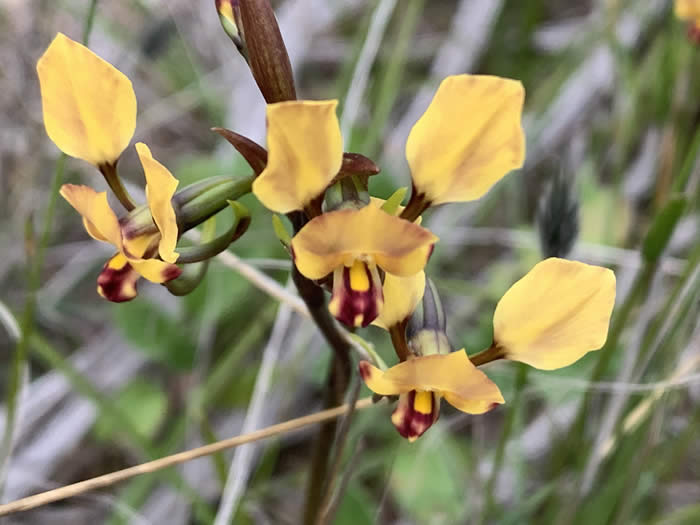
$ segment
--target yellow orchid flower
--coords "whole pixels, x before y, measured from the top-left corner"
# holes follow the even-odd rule
[[[481,414],[504,402],[500,390],[486,375],[475,367],[462,349],[448,354],[440,354],[409,358],[384,372],[365,361],[360,362],[359,367],[361,376],[369,389],[380,395],[399,395],[399,402],[392,415],[392,422],[402,436],[412,442],[425,432],[439,417],[439,402],[442,397],[460,411],[471,414]]]
[[[292,255],[299,272],[308,278],[318,280],[333,272],[333,290],[329,308],[334,316],[349,326],[365,326],[375,320],[385,304],[379,268],[386,272],[386,276],[405,277],[413,276],[422,271],[438,238],[425,228],[387,213],[375,204],[370,204],[359,209],[343,209],[323,214],[311,220],[293,238],[291,244]]]
[[[60,150],[70,156],[82,159],[96,166],[114,164],[129,143],[135,131],[137,107],[136,99],[131,82],[125,75],[86,47],[59,32],[38,62],[37,69],[40,87],[44,122],[47,134]]]
[[[160,283],[166,282],[179,276],[182,270],[174,264],[179,256],[175,251],[178,235],[178,226],[171,200],[179,183],[165,167],[152,157],[150,150],[144,143],[137,143],[136,148],[145,173],[147,207],[138,208],[125,220],[120,221],[108,203],[106,191],[99,193],[87,186],[67,184],[62,186],[60,194],[81,214],[86,231],[95,239],[113,244],[118,251],[105,265],[98,278],[98,293],[110,301],[121,302],[131,300],[137,295],[136,282],[141,276],[153,282]],[[150,214],[144,218],[150,209]]]
[[[443,80],[427,110],[412,128],[406,144],[406,155],[410,168],[415,194],[428,205],[476,200],[483,195],[508,172],[522,166],[525,156],[525,138],[521,124],[524,90],[520,82],[499,77],[463,74],[449,77]]]
[[[494,331],[494,346],[508,359],[524,362],[536,368],[550,370],[565,367],[580,359],[588,352],[601,348],[605,344],[616,293],[616,281],[614,273],[606,268],[558,258],[549,258],[539,263],[503,295],[496,308],[493,321]]]
[[[338,172],[342,164],[343,156],[342,136],[336,114],[337,100],[329,101],[290,101],[271,104],[267,105],[267,137],[268,159],[266,167],[253,183],[252,190],[256,196],[268,209],[280,213],[302,210],[323,192]]]
[[[700,31],[700,0],[675,0],[674,7],[675,16],[680,19],[689,21],[693,24],[693,28],[697,31]]]

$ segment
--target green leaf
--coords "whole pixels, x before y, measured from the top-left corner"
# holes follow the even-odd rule
[[[274,214],[272,216],[273,228],[275,233],[277,237],[284,246],[287,247],[290,245],[292,239],[281,219],[278,215]]]
[[[684,213],[687,202],[685,197],[681,195],[671,196],[663,208],[655,217],[642,244],[642,254],[645,260],[649,262],[655,262],[663,252],[678,222]]]
[[[140,297],[139,299],[115,308],[115,315],[117,324],[128,341],[150,358],[178,369],[187,370],[193,366],[194,356],[196,345],[190,336],[190,332],[182,321],[171,316],[159,306],[155,305]]]
[[[113,400],[117,408],[132,422],[134,429],[143,436],[148,438],[152,437],[162,421],[167,405],[167,395],[154,383],[143,380],[135,380],[127,385]],[[95,435],[99,440],[112,441],[114,434],[122,432],[123,428],[117,427],[114,418],[108,417],[101,411],[94,428]]]
[[[351,484],[348,488],[340,504],[335,518],[332,523],[335,525],[372,525],[375,523],[374,514],[377,504],[372,499],[366,490],[357,484]]]
[[[467,465],[456,443],[439,423],[428,430],[423,436],[413,443],[404,442],[399,448],[391,480],[391,487],[395,498],[404,511],[419,523],[462,523],[469,510],[469,501],[464,498],[464,484]]]

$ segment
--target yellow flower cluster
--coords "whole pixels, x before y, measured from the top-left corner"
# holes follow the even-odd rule
[[[136,124],[136,99],[131,82],[125,75],[84,46],[59,33],[36,64],[40,84],[44,122],[47,133],[60,150],[70,156],[85,160],[103,170],[115,170],[117,161],[132,139]],[[98,292],[107,299],[117,302],[131,300],[136,294],[136,282],[140,275],[153,282],[162,283],[178,277],[182,270],[174,264],[179,257],[175,249],[178,237],[178,228],[171,200],[179,183],[166,168],[154,158],[146,144],[138,143],[136,149],[145,173],[148,207],[155,227],[148,221],[145,228],[136,228],[134,222],[121,224],[108,202],[106,192],[99,193],[87,186],[67,184],[61,188],[61,195],[82,215],[85,228],[93,238],[113,244],[118,251],[106,264],[98,279]]]
[[[288,246],[296,268],[305,278],[332,288],[329,310],[338,320],[354,328],[373,323],[404,339],[406,324],[423,297],[426,287],[425,266],[439,238],[421,224],[420,215],[431,206],[479,199],[507,173],[522,166],[525,156],[525,139],[521,119],[525,95],[522,83],[502,77],[467,75],[450,76],[441,83],[429,107],[411,130],[405,149],[412,182],[412,196],[405,208],[376,199],[344,201],[338,206],[323,209],[326,192],[336,182],[344,164],[343,141],[336,113],[337,101],[288,100],[267,105],[267,151],[241,136],[230,134],[259,168],[251,190],[270,211],[295,216],[297,229]],[[555,258],[544,260],[510,288],[497,305],[493,318],[494,340],[491,350],[496,358],[506,358],[548,370],[564,367],[604,344],[615,297],[615,275],[608,269]],[[59,149],[110,174],[135,133],[136,99],[129,78],[85,47],[59,33],[37,64],[46,130]],[[107,201],[107,195],[85,186],[64,185],[60,193],[82,215],[85,229],[95,239],[113,244],[117,250],[98,277],[98,292],[113,302],[134,298],[139,275],[159,284],[180,276],[176,246],[180,232],[172,200],[179,183],[142,142],[135,146],[145,174],[147,206],[135,209],[128,198],[121,201],[130,212],[130,220],[119,220]],[[460,410],[475,415],[505,401],[496,385],[474,365],[463,349],[450,353],[448,342],[435,352],[397,350],[401,362],[385,372],[363,361],[359,368],[366,385],[377,394],[400,397],[392,419],[401,434],[413,441],[437,420],[441,397]],[[676,3],[679,16],[694,17],[690,0]]]

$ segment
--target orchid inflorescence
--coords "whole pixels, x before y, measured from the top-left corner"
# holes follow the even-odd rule
[[[64,153],[96,165],[124,210],[120,217],[109,205],[106,192],[99,193],[86,186],[64,184],[60,194],[82,215],[84,227],[93,238],[115,245],[116,252],[98,276],[98,292],[108,300],[119,302],[134,299],[139,276],[181,292],[181,264],[204,263],[246,232],[251,217],[236,199],[251,191],[269,211],[287,216],[295,231],[289,236],[276,215],[276,231],[291,257],[296,272],[315,287],[331,292],[326,311],[352,329],[374,324],[388,331],[400,363],[388,369],[362,360],[358,371],[368,388],[380,396],[399,396],[392,420],[401,435],[413,441],[437,420],[441,397],[463,413],[480,414],[505,401],[498,387],[477,367],[497,359],[509,359],[547,370],[566,366],[604,345],[615,297],[615,275],[608,269],[554,257],[542,261],[506,292],[495,309],[493,345],[472,357],[462,349],[454,351],[446,335],[446,317],[434,285],[424,270],[439,238],[422,224],[422,214],[437,205],[478,200],[506,174],[523,166],[526,143],[521,122],[525,93],[520,81],[497,77],[465,74],[447,77],[438,88],[427,110],[412,128],[406,144],[406,157],[410,168],[411,192],[405,207],[400,204],[408,190],[401,188],[386,201],[370,196],[369,181],[380,170],[372,160],[360,154],[344,152],[335,100],[298,100],[287,53],[268,0],[215,1],[224,28],[245,59],[267,103],[267,149],[230,130],[213,128],[240,152],[254,172],[248,177],[211,177],[184,188],[142,142],[135,146],[146,177],[146,205],[137,206],[124,188],[117,169],[118,160],[135,134],[136,100],[130,80],[109,63],[63,34],[58,34],[37,64],[47,134]],[[177,246],[181,236],[232,204],[236,220],[224,235],[197,246]]]

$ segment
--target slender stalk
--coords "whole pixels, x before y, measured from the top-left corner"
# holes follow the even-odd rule
[[[234,437],[161,458],[100,476],[14,501],[0,506],[0,516],[6,515],[27,510],[82,494],[96,489],[110,486],[133,477],[155,472],[205,456],[248,443],[291,432],[324,421],[335,419],[349,411],[350,405],[345,404],[340,406],[283,422],[247,434]],[[371,396],[358,401],[355,409],[362,409],[372,405]]]
[[[494,342],[491,346],[481,351],[476,354],[469,356],[470,361],[477,367],[498,360],[505,358],[505,354],[502,348]]]
[[[122,181],[118,175],[116,163],[112,164],[101,164],[98,168],[113,193],[125,209],[129,212],[136,208],[136,206],[132,198],[125,187]]]
[[[28,290],[21,325],[20,338],[16,345],[10,369],[6,398],[7,415],[5,429],[0,450],[10,451],[16,424],[18,396],[28,353],[29,343],[34,327],[36,304],[36,294],[40,286],[41,273],[46,249],[53,224],[56,206],[60,187],[63,181],[66,154],[62,153],[57,160],[41,235],[34,257],[29,265],[28,276]],[[97,0],[92,0],[84,23],[82,43],[87,45],[92,29],[96,12]],[[4,480],[0,478],[0,496],[4,488]],[[33,238],[28,240],[33,243]]]
[[[347,388],[351,372],[350,347],[348,340],[341,332],[327,308],[323,290],[312,281],[304,277],[295,266],[292,271],[292,277],[299,292],[307,307],[312,318],[334,352],[330,365],[324,392],[324,407],[327,408],[341,403]],[[332,445],[336,431],[336,420],[331,420],[321,425],[315,441],[307,488],[303,514],[303,523],[313,525],[319,511]]]
[[[508,405],[509,406],[505,421],[499,439],[495,453],[493,465],[490,476],[484,490],[485,496],[485,500],[480,523],[487,523],[488,518],[493,506],[494,500],[493,495],[496,483],[502,468],[507,443],[514,426],[514,422],[522,401],[522,393],[527,381],[529,368],[524,364],[519,364],[516,377],[515,390],[513,396],[513,402]]]

